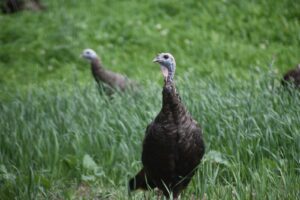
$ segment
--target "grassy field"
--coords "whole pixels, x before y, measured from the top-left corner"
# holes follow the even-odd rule
[[[207,149],[205,157],[188,189],[183,193],[182,198],[209,199],[300,199],[300,93],[293,91],[288,92],[279,87],[279,80],[283,72],[300,62],[300,3],[293,0],[240,1],[236,0],[210,1],[170,1],[154,0],[148,3],[135,0],[129,1],[85,0],[44,1],[48,8],[46,12],[21,12],[11,15],[0,15],[0,199],[156,199],[154,192],[137,192],[127,197],[127,182],[140,168],[141,145],[146,127],[160,110],[162,79],[159,68],[151,62],[158,52],[171,52],[177,60],[176,83],[184,104],[203,128]],[[108,69],[123,73],[139,82],[143,89],[137,93],[116,94],[112,99],[98,91],[91,76],[89,65],[78,56],[85,47],[96,49]]]

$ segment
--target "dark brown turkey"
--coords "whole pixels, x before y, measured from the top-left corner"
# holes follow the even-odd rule
[[[148,125],[143,143],[142,158],[143,167],[137,175],[129,181],[129,190],[155,188],[159,188],[168,199],[172,193],[174,199],[177,199],[181,191],[187,187],[193,176],[205,152],[205,147],[201,129],[195,120],[194,121],[181,101],[180,97],[177,92],[173,80],[176,65],[174,57],[168,53],[160,53],[153,61],[160,64],[165,81],[162,93],[163,99],[161,110],[153,122]]]
[[[22,10],[29,10],[36,11],[45,9],[45,8],[40,1],[41,0],[3,0],[1,4],[1,8],[3,13],[13,13]]]
[[[116,90],[124,91],[129,88],[133,89],[137,87],[137,86],[134,82],[130,80],[125,76],[122,75],[105,69],[100,59],[95,52],[91,49],[85,49],[82,54],[82,58],[83,57],[90,61],[91,65],[91,69],[93,76],[95,80],[99,85],[103,86],[106,91],[111,94],[113,90],[118,89]]]
[[[282,82],[282,85],[286,86],[286,85],[290,84],[298,88],[300,88],[300,64],[298,64],[296,68],[291,70],[290,70],[284,74]]]

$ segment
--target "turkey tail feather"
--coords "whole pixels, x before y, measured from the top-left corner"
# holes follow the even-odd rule
[[[144,169],[142,169],[134,178],[130,179],[129,184],[129,191],[138,190],[136,189],[148,190],[149,187],[152,188],[155,186],[148,180],[147,179]]]

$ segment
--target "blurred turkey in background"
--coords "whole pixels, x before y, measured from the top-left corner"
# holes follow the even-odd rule
[[[3,13],[5,13],[9,14],[10,13],[14,13],[23,10],[28,10],[35,11],[44,10],[46,7],[39,1],[41,0],[2,0],[1,5],[1,9]]]

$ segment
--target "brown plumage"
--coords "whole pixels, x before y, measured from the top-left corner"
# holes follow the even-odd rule
[[[45,9],[45,6],[39,1],[41,0],[4,0],[1,6],[4,13],[13,13],[22,10],[29,10],[36,11]]]
[[[288,83],[293,85],[294,86],[298,88],[300,88],[300,65],[299,63],[296,67],[296,68],[290,70],[284,74],[282,81],[282,85],[286,86],[287,84],[288,86]]]
[[[95,52],[91,49],[85,49],[82,54],[82,58],[83,57],[90,61],[92,74],[95,80],[99,85],[103,85],[107,92],[111,93],[113,88],[121,91],[125,91],[127,89],[131,88],[131,89],[136,87],[136,84],[125,76],[122,75],[108,70],[104,68],[102,63],[101,61]]]
[[[197,123],[191,116],[183,105],[173,82],[173,78],[175,71],[175,61],[172,55],[168,53],[161,53],[156,57],[154,61],[159,63],[165,78],[165,82],[162,93],[163,99],[161,111],[154,120],[153,122],[148,125],[143,144],[142,158],[143,168],[136,176],[129,181],[129,188],[131,191],[137,189],[157,188],[163,191],[164,195],[168,198],[171,192],[175,200],[179,196],[181,191],[187,187],[197,168],[205,152],[205,148],[201,130]]]

